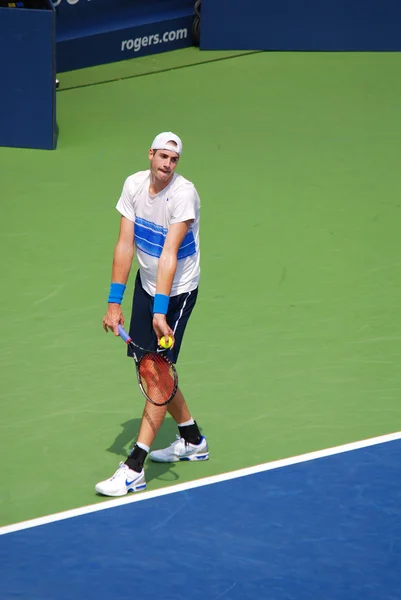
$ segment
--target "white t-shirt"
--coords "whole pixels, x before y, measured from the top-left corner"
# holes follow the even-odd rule
[[[177,267],[170,296],[173,296],[196,289],[199,283],[200,271],[199,227],[200,217],[200,200],[197,192],[193,184],[182,176],[175,173],[170,183],[164,190],[153,196],[149,194],[150,171],[146,170],[133,174],[126,179],[121,196],[116,207],[123,216],[134,222],[134,238],[142,285],[147,293],[154,296],[156,292],[156,280],[158,265],[158,260],[161,254],[166,236],[170,225],[188,220],[193,219],[191,226],[179,249]]]

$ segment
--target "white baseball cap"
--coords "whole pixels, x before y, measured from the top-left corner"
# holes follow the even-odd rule
[[[156,136],[152,143],[151,148],[155,150],[159,149],[163,149],[175,152],[181,155],[182,151],[182,141],[178,136],[171,132],[162,132]],[[172,141],[175,142],[176,146],[168,143]]]

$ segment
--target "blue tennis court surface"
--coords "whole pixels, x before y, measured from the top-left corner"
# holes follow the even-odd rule
[[[5,534],[0,537],[1,599],[54,600],[131,599],[150,600],[243,600],[247,599],[286,600],[401,600],[401,439],[390,441],[233,479],[114,507]]]

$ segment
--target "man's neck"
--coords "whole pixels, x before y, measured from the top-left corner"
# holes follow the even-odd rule
[[[172,180],[174,173],[167,181],[163,182],[156,178],[151,175],[150,177],[150,181],[148,190],[151,195],[155,195],[159,193],[163,190],[169,185]]]

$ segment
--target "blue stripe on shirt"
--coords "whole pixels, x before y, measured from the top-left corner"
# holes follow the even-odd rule
[[[160,257],[168,230],[154,223],[138,217],[136,216],[134,228],[135,242],[138,249],[147,254],[158,258]],[[190,230],[186,235],[179,249],[177,257],[180,260],[184,259],[196,253],[196,246],[193,232]]]

